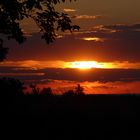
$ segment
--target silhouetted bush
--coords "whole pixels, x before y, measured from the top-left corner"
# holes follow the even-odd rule
[[[40,89],[38,88],[36,84],[31,84],[30,87],[32,89],[31,94],[39,95],[38,94],[40,93]]]
[[[0,39],[0,62],[4,60],[5,58],[6,60],[6,55],[8,52],[8,48],[4,48],[3,45],[3,41],[4,40]]]
[[[25,88],[24,83],[22,83],[22,82],[18,80],[13,78],[9,78],[3,77],[4,78],[0,78],[0,90],[2,95],[7,96],[11,96],[9,97],[15,96],[19,96],[24,94],[23,91]]]
[[[84,88],[79,85],[81,84],[78,84],[76,88],[72,90],[69,90],[64,93],[63,92],[63,96],[74,96],[85,95],[84,90]]]
[[[78,95],[84,95],[85,93],[84,92],[84,88],[80,86],[82,85],[78,84],[76,88],[74,89],[76,89],[75,93]]]
[[[48,96],[52,96],[53,94],[52,90],[49,86],[48,88],[43,88],[40,93],[42,95]]]
[[[74,90],[68,90],[67,92],[63,93],[63,96],[75,96],[76,94]]]

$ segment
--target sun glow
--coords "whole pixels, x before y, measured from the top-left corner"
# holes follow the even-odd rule
[[[74,61],[76,62],[71,62],[70,68],[71,67],[72,68],[85,69],[98,68],[103,68],[102,65],[95,61]]]

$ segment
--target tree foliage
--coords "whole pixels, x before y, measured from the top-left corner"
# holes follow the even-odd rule
[[[3,45],[3,41],[4,40],[0,39],[0,62],[4,60],[3,59],[7,58],[6,57],[7,51],[8,53],[8,48],[4,48]]]
[[[0,0],[0,34],[4,34],[8,39],[15,39],[18,43],[22,43],[24,42],[26,38],[24,33],[20,25],[20,22],[25,19],[28,18],[32,19],[36,24],[39,27],[40,31],[42,34],[41,38],[46,40],[46,44],[47,42],[48,44],[54,41],[56,36],[56,31],[58,31],[59,30],[63,32],[67,30],[72,31],[76,29],[80,30],[79,29],[79,26],[75,25],[72,25],[71,19],[70,18],[67,14],[62,12],[58,12],[55,8],[56,5],[61,2],[65,2],[67,0]],[[0,60],[2,60],[6,57],[1,57],[4,56],[0,54]],[[1,47],[0,49],[0,53],[4,54],[6,54],[1,51]],[[73,0],[68,0],[71,1]]]
[[[22,95],[23,94],[23,90],[26,89],[26,88],[22,82],[18,80],[13,78],[9,78],[3,77],[4,78],[0,78],[0,86],[1,96],[6,96],[8,98]]]

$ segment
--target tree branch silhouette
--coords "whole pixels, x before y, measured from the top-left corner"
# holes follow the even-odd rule
[[[68,14],[62,12],[58,12],[55,8],[56,5],[61,2],[65,2],[67,0],[1,0],[0,3],[0,34],[3,34],[8,40],[11,39],[15,39],[19,44],[24,42],[26,39],[26,37],[20,25],[20,22],[27,18],[29,18],[33,20],[36,24],[40,30],[42,34],[41,38],[45,40],[47,44],[48,44],[54,41],[56,37],[56,33],[57,31],[61,31],[63,32],[67,30],[72,31],[76,29],[79,31],[80,27],[76,25],[72,25],[72,23],[71,19]],[[5,57],[8,51],[7,48],[3,48],[3,43],[1,43],[0,46],[0,61],[2,61],[7,57]],[[0,38],[1,42],[3,42],[2,38]],[[71,2],[72,0],[68,0]],[[77,1],[75,0],[73,0],[73,1]]]

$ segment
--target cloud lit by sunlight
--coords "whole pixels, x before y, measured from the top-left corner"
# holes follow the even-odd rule
[[[71,18],[78,19],[87,19],[85,20],[90,19],[90,20],[93,19],[94,20],[99,19],[103,16],[101,15],[76,15]]]
[[[96,37],[84,37],[86,38],[82,38],[82,40],[89,41],[102,42],[104,42],[104,39]]]
[[[118,62],[120,61],[112,62],[105,62],[89,61],[74,61],[72,62],[66,62],[65,65],[66,68],[71,68],[86,69],[96,68],[109,69],[140,69],[140,63],[129,63],[128,61]]]
[[[66,8],[62,10],[65,12],[75,12],[77,10],[74,9]]]
[[[70,68],[76,68],[81,69],[85,69],[98,68],[102,68],[102,65],[95,61],[74,61],[76,62],[71,62],[69,65]]]
[[[51,81],[46,83],[40,84],[38,84],[39,89],[40,88],[47,87],[52,87],[53,92],[56,94],[61,94],[69,90],[73,90],[77,84],[79,84],[84,88],[84,92],[87,94],[131,94],[131,93],[135,94],[139,94],[140,92],[140,87],[139,89],[140,82],[136,81],[137,82],[109,82],[103,83],[98,81],[92,82],[85,81],[83,82],[78,83],[74,81],[60,80],[53,80]]]
[[[27,60],[23,61],[7,61],[1,62],[0,67],[14,67],[14,69],[26,69],[24,70],[30,69],[34,70],[50,68],[70,68],[87,69],[95,68],[112,69],[140,69],[140,63],[130,63],[129,61],[125,61],[119,62],[121,61],[107,62],[90,61],[40,61],[30,60]]]

